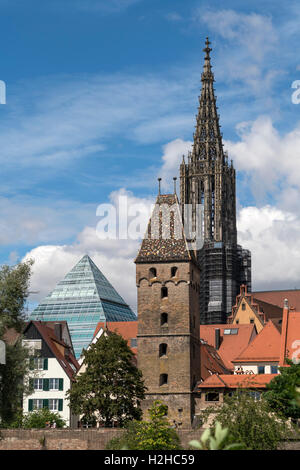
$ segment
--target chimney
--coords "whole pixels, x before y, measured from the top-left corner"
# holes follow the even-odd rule
[[[54,331],[55,335],[58,340],[62,340],[62,327],[61,323],[55,323],[54,326]]]
[[[220,330],[221,329],[217,328],[215,330],[215,349],[218,350],[220,346]]]

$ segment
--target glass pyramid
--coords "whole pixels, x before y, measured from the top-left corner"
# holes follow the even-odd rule
[[[46,321],[67,321],[76,357],[79,358],[83,348],[87,348],[93,338],[94,332],[98,322],[131,321],[136,321],[137,317],[123,299],[116,291],[106,278],[101,272],[88,255],[85,255],[57,285],[54,289],[29,316],[29,320]]]

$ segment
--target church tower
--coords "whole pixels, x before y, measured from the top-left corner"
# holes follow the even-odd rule
[[[136,260],[136,277],[138,296],[138,367],[142,371],[147,389],[146,398],[142,403],[145,414],[155,400],[159,400],[168,406],[168,419],[177,423],[179,427],[190,427],[194,413],[194,404],[193,391],[200,378],[200,332],[199,303],[200,274],[195,253],[189,250],[182,226],[180,205],[176,194],[163,195],[159,194]]]
[[[201,273],[200,311],[201,323],[225,323],[233,305],[241,284],[246,284],[251,291],[251,253],[237,244],[236,215],[236,176],[232,161],[228,162],[228,156],[223,147],[214,89],[214,75],[212,71],[210,55],[211,50],[208,38],[206,42],[203,72],[201,77],[202,85],[192,151],[188,155],[188,161],[183,160],[180,169],[180,192],[183,220],[186,224],[188,210],[190,214],[189,222],[191,226],[189,233],[195,233],[199,225],[204,247],[198,249],[197,257]]]

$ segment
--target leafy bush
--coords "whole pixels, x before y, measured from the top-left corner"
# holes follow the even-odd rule
[[[149,410],[149,421],[134,421],[127,425],[123,435],[121,437],[112,439],[107,445],[106,449],[111,450],[120,450],[124,449],[133,450],[176,450],[181,449],[179,437],[174,428],[171,428],[166,416],[167,406],[163,404],[159,401],[155,401],[153,405]]]
[[[223,445],[228,445],[237,443],[241,444],[245,450],[276,450],[284,440],[291,435],[291,428],[287,422],[273,412],[268,403],[263,396],[258,402],[253,398],[248,390],[238,390],[230,397],[225,397],[223,406],[210,407],[203,413],[204,423],[209,417],[214,416],[212,424],[214,427],[218,421],[221,426],[228,428],[228,433]]]
[[[66,426],[66,422],[61,417],[58,413],[54,413],[46,408],[42,409],[33,411],[23,416],[20,422],[20,427],[28,429],[34,428],[39,429],[47,427],[47,423],[51,424],[55,422],[57,428],[62,428]]]

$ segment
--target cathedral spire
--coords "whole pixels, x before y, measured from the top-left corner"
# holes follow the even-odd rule
[[[214,89],[213,85],[214,79],[214,75],[212,71],[210,52],[212,51],[208,37],[207,36],[205,46],[206,46],[203,50],[205,53],[203,71],[201,77],[202,85],[201,94],[199,98],[199,105],[195,131],[194,136],[194,142],[192,154],[192,160],[196,161],[200,160],[213,161],[219,160],[221,163],[223,160],[223,148],[219,122],[219,117],[217,113],[216,99],[214,93]]]

